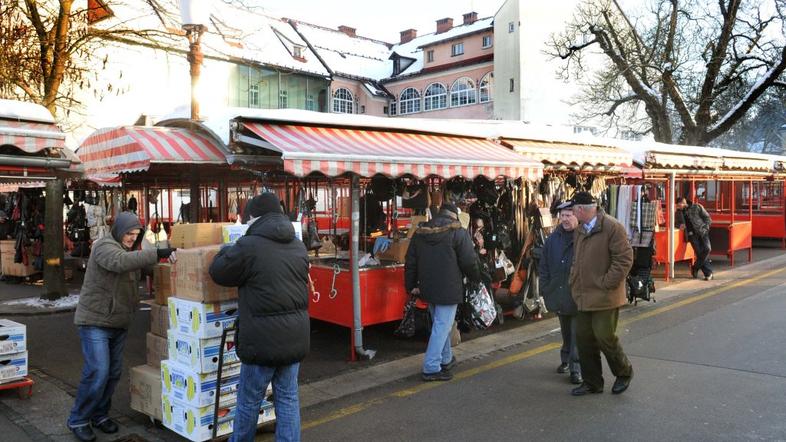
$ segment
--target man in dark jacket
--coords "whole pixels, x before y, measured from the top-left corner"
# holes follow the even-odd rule
[[[455,318],[457,307],[464,299],[464,276],[476,284],[481,279],[479,265],[469,233],[462,227],[458,217],[459,211],[453,204],[443,204],[437,217],[418,228],[413,237],[407,252],[405,266],[405,280],[406,290],[428,302],[432,320],[432,329],[423,364],[422,377],[424,381],[443,381],[452,379],[451,370],[455,364],[455,359],[452,354],[449,336]]]
[[[570,372],[570,381],[574,384],[579,384],[583,382],[580,369],[579,357],[576,342],[576,321],[577,307],[572,297],[568,281],[573,258],[574,232],[579,222],[573,213],[571,200],[557,206],[560,223],[547,239],[544,244],[538,270],[539,284],[547,309],[557,314],[559,319],[563,343],[560,354],[561,358],[561,363],[557,369],[557,373],[563,373]]]
[[[75,403],[66,424],[80,441],[91,441],[96,439],[90,424],[105,433],[116,433],[119,426],[109,418],[112,394],[121,376],[122,356],[128,329],[139,301],[139,287],[142,270],[152,266],[160,259],[169,257],[174,249],[137,249],[142,241],[142,228],[137,216],[129,212],[122,212],[115,221],[110,235],[94,242],[89,260],[75,315],[75,323],[78,327],[84,360],[84,365]]]
[[[305,244],[296,238],[294,228],[288,217],[282,212],[279,200],[274,193],[264,193],[253,198],[246,207],[250,225],[245,235],[234,245],[223,248],[210,266],[210,275],[217,284],[239,288],[239,317],[236,335],[237,353],[242,363],[232,442],[253,442],[260,409],[267,386],[272,381],[276,418],[276,441],[300,441],[300,416],[297,377],[300,363],[308,353],[310,341],[310,326],[308,312],[308,289],[309,263]]]
[[[676,217],[678,224],[682,224],[681,228],[684,228],[686,236],[693,248],[696,256],[696,261],[691,270],[691,274],[693,278],[697,278],[698,272],[701,269],[706,281],[713,280],[713,272],[709,265],[709,255],[711,251],[711,244],[709,234],[711,223],[711,218],[707,212],[701,204],[689,202],[685,197],[680,197],[676,199],[677,213]]]

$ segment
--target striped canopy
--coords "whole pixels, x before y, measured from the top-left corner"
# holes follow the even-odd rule
[[[34,154],[38,153],[47,148],[55,148],[60,149],[65,147],[65,135],[55,124],[26,122],[22,121],[0,119],[0,146],[7,145],[13,146],[27,153]]]
[[[394,132],[382,130],[341,128],[261,122],[243,122],[243,127],[260,139],[251,141],[248,136],[240,140],[280,153],[285,171],[297,176],[305,176],[313,172],[319,172],[327,176],[336,176],[350,171],[362,176],[381,174],[393,177],[408,174],[421,178],[434,175],[446,178],[457,176],[472,178],[481,175],[491,178],[502,176],[532,180],[542,177],[543,167],[540,162],[531,160],[489,140],[430,134]]]

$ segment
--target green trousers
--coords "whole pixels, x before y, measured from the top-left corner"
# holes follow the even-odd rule
[[[608,364],[615,377],[627,377],[632,375],[633,370],[630,362],[625,354],[617,336],[616,331],[619,313],[619,308],[609,310],[595,311],[579,311],[576,318],[576,337],[582,375],[585,383],[594,388],[602,389],[604,385],[602,370],[601,351],[605,356]]]

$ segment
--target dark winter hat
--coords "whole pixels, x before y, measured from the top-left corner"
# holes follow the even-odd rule
[[[440,208],[440,214],[443,214],[449,216],[454,219],[458,219],[459,211],[459,210],[454,204],[448,203],[443,203],[441,207]]]
[[[246,205],[244,217],[247,219],[260,217],[268,213],[282,213],[280,201],[278,197],[273,193],[266,192],[256,196]]]
[[[597,204],[597,201],[589,192],[583,191],[577,192],[571,200],[573,205],[590,205]]]
[[[558,212],[564,209],[572,209],[574,202],[571,200],[567,200],[557,205],[556,210]]]

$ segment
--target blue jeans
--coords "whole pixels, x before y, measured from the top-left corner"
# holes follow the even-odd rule
[[[260,409],[268,384],[272,382],[276,420],[275,441],[280,442],[300,442],[300,412],[297,381],[299,368],[299,363],[284,366],[272,367],[242,363],[237,398],[237,406],[234,417],[233,432],[229,442],[253,442],[256,432]]]
[[[422,373],[431,374],[441,371],[441,364],[447,364],[453,359],[450,342],[450,332],[456,316],[457,305],[442,305],[429,303],[429,309],[432,319],[432,328],[425,355]]]
[[[109,418],[109,412],[111,405],[111,398],[115,388],[120,379],[122,370],[122,357],[128,330],[93,326],[79,326],[79,332],[84,364],[75,402],[67,422],[68,428],[73,428],[93,424],[99,424]]]

